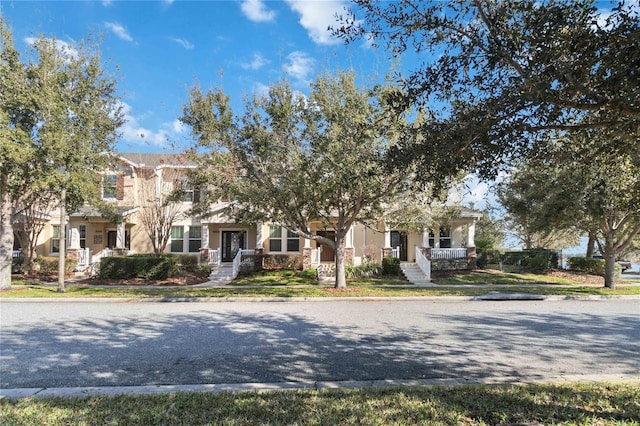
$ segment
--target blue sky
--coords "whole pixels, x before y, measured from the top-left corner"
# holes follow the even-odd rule
[[[309,83],[321,71],[353,68],[364,84],[383,76],[389,70],[391,62],[386,52],[370,48],[365,41],[347,45],[331,36],[326,27],[335,22],[334,15],[345,11],[348,1],[266,1],[262,0],[192,1],[114,1],[0,1],[0,11],[12,27],[16,49],[25,53],[35,37],[41,34],[72,45],[90,35],[102,37],[101,50],[104,63],[117,80],[127,122],[122,128],[117,150],[121,152],[152,152],[179,151],[189,144],[189,134],[177,121],[187,97],[187,89],[197,83],[205,89],[220,87],[230,96],[237,112],[241,110],[244,97],[263,90],[284,77],[297,90],[307,92]]]

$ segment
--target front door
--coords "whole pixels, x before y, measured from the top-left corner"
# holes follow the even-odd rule
[[[408,238],[406,232],[398,231],[391,231],[391,245],[393,249],[400,248],[399,257],[400,261],[407,261],[408,253]]]
[[[222,231],[222,262],[232,262],[235,256],[240,249],[245,249],[245,231]]]
[[[323,262],[335,262],[335,253],[333,248],[325,244],[321,244],[321,248],[320,261]],[[335,241],[335,231],[317,231],[317,235],[325,237]]]
[[[107,234],[107,248],[112,249],[116,248],[117,235],[117,231],[108,231]]]

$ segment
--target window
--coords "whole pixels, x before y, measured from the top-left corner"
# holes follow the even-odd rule
[[[195,190],[193,186],[190,182],[186,181],[182,181],[178,180],[175,184],[175,189],[181,191],[179,198],[180,201],[185,202],[193,202],[197,201],[195,195]]]
[[[188,234],[189,240],[188,244],[189,252],[191,253],[195,252],[199,252],[200,248],[202,245],[202,226],[193,226],[189,228]]]
[[[79,242],[80,246],[82,249],[86,248],[86,225],[79,225]]]
[[[184,248],[184,228],[181,226],[172,226],[171,231],[170,252],[175,253],[182,253]]]
[[[282,227],[270,225],[269,230],[269,252],[282,252]]]
[[[435,235],[433,231],[429,231],[429,247],[433,248],[435,243]]]
[[[292,232],[288,230],[287,231],[287,252],[299,252],[300,250],[300,237]]]
[[[450,248],[452,247],[451,240],[451,233],[450,228],[440,228],[439,236],[440,238],[440,248]]]
[[[60,251],[60,225],[52,225],[51,247],[51,253],[59,253]]]
[[[107,176],[103,176],[102,181],[102,199],[117,199],[117,175],[109,175]]]

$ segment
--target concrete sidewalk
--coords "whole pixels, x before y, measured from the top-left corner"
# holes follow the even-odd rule
[[[517,376],[510,376],[490,377],[479,379],[458,379],[446,378],[430,379],[339,381],[332,382],[328,381],[315,382],[311,381],[264,383],[199,384],[185,385],[157,385],[135,386],[91,387],[26,388],[10,389],[0,389],[0,400],[17,400],[25,398],[44,398],[55,397],[76,398],[98,396],[137,395],[146,395],[191,392],[207,392],[211,393],[234,392],[261,392],[268,391],[367,388],[401,387],[440,386],[456,386],[474,384],[548,384],[555,383],[636,382],[640,382],[640,375],[599,375],[559,375],[533,379]]]

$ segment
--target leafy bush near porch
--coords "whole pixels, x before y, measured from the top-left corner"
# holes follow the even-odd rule
[[[383,271],[382,266],[374,262],[365,262],[360,265],[355,266],[349,263],[345,264],[345,275],[347,279],[356,278],[369,278],[381,276]]]
[[[33,262],[37,265],[36,267],[42,274],[49,275],[53,275],[58,273],[59,257],[57,256],[52,256],[46,257],[42,256],[38,256]],[[76,268],[77,264],[77,259],[65,257],[65,274],[70,274]]]
[[[292,270],[302,270],[303,265],[302,262],[302,255],[291,255],[271,254],[263,255],[262,266],[264,269],[271,270],[289,269]]]
[[[170,256],[175,258],[178,267],[181,271],[195,273],[199,272],[198,255],[192,254],[174,254]]]
[[[400,274],[400,261],[398,258],[386,257],[388,258],[383,258],[382,263],[382,271],[384,275],[391,276],[396,276]]]
[[[128,279],[132,278],[155,279],[166,279],[172,276],[178,269],[178,258],[171,256],[134,255],[136,256],[127,256],[107,257],[102,259],[100,264],[99,279]]]

